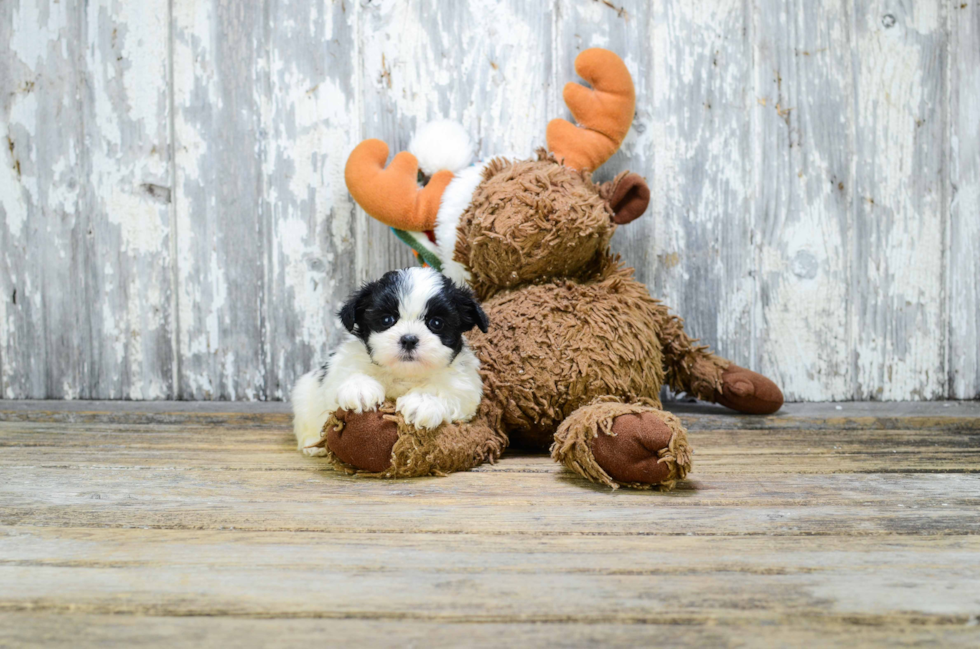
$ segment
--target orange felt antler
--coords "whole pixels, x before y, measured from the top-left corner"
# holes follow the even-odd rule
[[[362,142],[351,152],[345,168],[345,180],[350,193],[361,207],[374,218],[394,228],[411,231],[426,231],[434,228],[443,192],[455,175],[449,171],[439,171],[432,176],[425,188],[419,188],[417,183],[418,163],[415,156],[407,152],[398,153],[387,168],[383,167],[387,159],[389,150],[385,143],[376,139],[369,139]]]
[[[561,163],[570,168],[582,170],[595,170],[616,152],[628,132],[635,111],[635,92],[631,77],[624,63],[616,54],[602,48],[593,48],[581,52],[575,59],[576,73],[592,85],[591,89],[570,81],[564,88],[563,97],[580,128],[563,119],[554,119],[547,125],[547,147]]]

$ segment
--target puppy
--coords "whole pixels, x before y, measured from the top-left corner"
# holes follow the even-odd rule
[[[436,428],[444,422],[469,420],[473,417],[481,400],[483,389],[478,360],[462,335],[476,326],[485,333],[488,327],[487,317],[468,288],[459,287],[446,277],[429,268],[412,268],[390,272],[354,293],[339,311],[339,318],[349,334],[325,364],[301,377],[292,391],[294,430],[300,450],[309,455],[323,455],[323,448],[307,448],[321,439],[321,430],[329,415],[341,408],[358,413],[374,410],[387,399],[393,400],[406,422],[420,428]]]

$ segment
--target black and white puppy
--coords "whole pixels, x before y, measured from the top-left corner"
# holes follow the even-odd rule
[[[478,361],[462,334],[476,327],[486,333],[488,326],[487,317],[468,288],[459,287],[446,277],[429,268],[410,268],[389,272],[354,293],[339,311],[339,318],[350,334],[323,366],[302,376],[292,391],[294,426],[299,448],[310,455],[323,454],[323,449],[308,447],[320,440],[322,427],[329,415],[340,408],[359,413],[374,410],[387,399],[393,400],[406,422],[420,428],[436,428],[444,422],[469,420],[475,415],[483,390]]]

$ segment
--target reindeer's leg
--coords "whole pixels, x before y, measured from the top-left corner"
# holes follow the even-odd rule
[[[684,478],[691,467],[690,449],[687,443],[686,432],[677,417],[660,409],[654,402],[645,400],[641,403],[623,403],[612,397],[601,397],[575,411],[559,425],[551,451],[554,459],[589,480],[613,487],[626,486],[637,488],[648,488],[656,484],[670,490],[678,480]]]
[[[485,399],[474,419],[469,422],[456,422],[444,424],[433,430],[421,430],[407,424],[391,403],[387,403],[377,411],[358,414],[340,411],[331,416],[326,423],[320,444],[326,451],[327,459],[339,469],[352,473],[361,473],[378,477],[398,478],[445,474],[474,467],[486,461],[495,461],[507,445],[507,438],[501,431],[499,408]]]
[[[660,304],[660,336],[664,357],[665,380],[672,390],[686,393],[698,399],[715,402],[738,411],[754,414],[770,414],[779,410],[783,402],[783,396],[780,390],[772,381],[758,373],[748,370],[712,353],[707,346],[697,344],[697,339],[690,338],[684,330],[683,321]]]

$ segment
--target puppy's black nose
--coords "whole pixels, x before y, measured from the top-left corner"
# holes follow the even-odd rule
[[[402,348],[407,351],[411,351],[415,349],[419,342],[419,338],[415,335],[411,334],[405,334],[400,338],[399,342]]]

